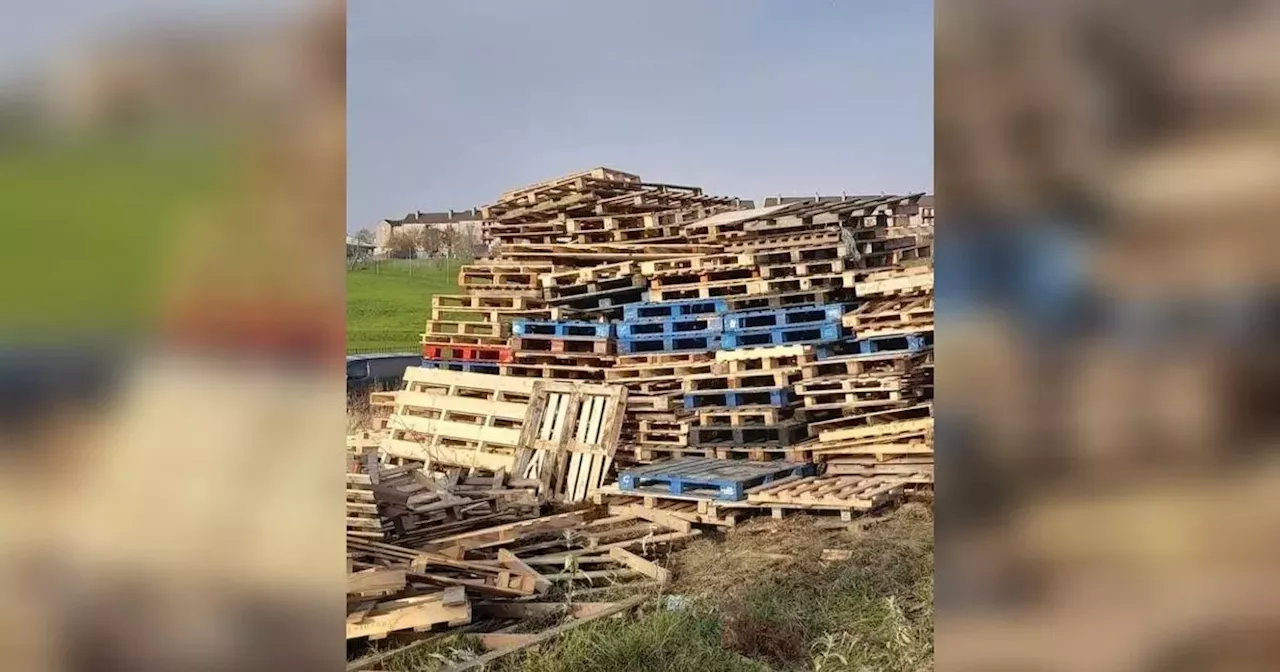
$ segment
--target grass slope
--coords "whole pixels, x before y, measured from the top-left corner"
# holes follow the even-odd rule
[[[456,281],[460,263],[450,262],[425,264],[420,263],[382,263],[375,267],[356,268],[347,271],[347,334],[348,352],[420,352],[420,335],[429,316],[431,295],[459,293]]]

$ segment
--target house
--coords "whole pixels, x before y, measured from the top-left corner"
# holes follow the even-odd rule
[[[463,252],[475,253],[484,249],[482,238],[482,216],[478,209],[460,211],[450,210],[446,212],[413,212],[400,219],[385,219],[374,228],[374,245],[376,254],[386,252],[388,242],[394,233],[400,233],[417,237],[424,229],[430,227],[453,230],[462,234],[462,240],[470,244],[470,249],[450,251],[455,254]]]
[[[350,235],[346,235],[346,258],[349,259],[367,257],[373,254],[375,247],[373,244],[363,242]]]

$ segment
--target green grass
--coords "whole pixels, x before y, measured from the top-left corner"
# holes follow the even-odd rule
[[[226,196],[234,172],[227,148],[206,142],[160,142],[118,138],[98,138],[56,143],[7,145],[0,155],[0,217],[5,241],[0,246],[0,323],[11,336],[41,337],[49,333],[118,332],[132,335],[147,327],[158,301],[157,291],[166,280],[164,263],[184,219]]]
[[[430,311],[431,295],[461,292],[455,282],[461,262],[423,262],[386,263],[347,270],[347,326],[348,352],[420,352],[421,334]]]
[[[804,518],[754,521],[719,538],[702,538],[663,562],[676,572],[676,580],[665,592],[683,597],[681,609],[664,609],[662,597],[650,601],[632,617],[610,618],[588,623],[551,643],[505,657],[486,668],[487,672],[673,672],[695,669],[699,672],[759,671],[796,672],[922,672],[933,669],[933,551],[932,514],[922,506],[910,505],[864,531],[823,530]],[[384,667],[407,672],[433,672],[453,662],[477,655],[477,647],[465,638],[448,638],[425,648],[392,658]],[[827,547],[851,551],[850,559],[832,562],[819,559]]]

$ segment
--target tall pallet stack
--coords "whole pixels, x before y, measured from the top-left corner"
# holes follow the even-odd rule
[[[698,188],[645,182],[635,175],[602,167],[510,192],[482,210],[495,255],[463,269],[460,279],[467,297],[437,297],[427,335],[459,332],[476,342],[469,351],[502,375],[615,383],[628,388],[618,459],[646,463],[689,457],[815,463],[819,474],[804,479],[836,478],[842,492],[871,488],[878,503],[894,492],[847,480],[901,477],[922,488],[932,481],[932,205],[924,194],[800,200],[754,208],[735,199],[706,196]],[[437,325],[442,310],[468,311],[461,320]]]

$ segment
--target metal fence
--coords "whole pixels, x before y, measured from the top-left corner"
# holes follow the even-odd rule
[[[369,257],[347,259],[347,270],[352,271],[359,271],[409,277],[438,277],[443,270],[451,269],[456,270],[463,264],[471,262],[471,258],[441,257],[405,259],[394,259]]]

